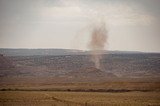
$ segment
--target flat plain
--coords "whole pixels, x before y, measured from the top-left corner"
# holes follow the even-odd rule
[[[1,91],[0,94],[0,105],[3,106],[160,106],[160,92],[126,92],[120,93],[122,92],[115,93],[103,92],[64,92],[46,91]]]

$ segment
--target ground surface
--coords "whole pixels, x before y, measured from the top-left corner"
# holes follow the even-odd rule
[[[75,51],[69,50],[32,50],[28,49],[24,50],[14,50],[10,49],[8,50],[0,49],[0,106],[66,106],[160,106],[160,53],[152,53],[130,52],[107,52],[100,56],[104,57],[100,60],[100,69],[97,69],[93,61],[91,61],[91,56],[89,52]]]
[[[125,92],[121,93],[95,92],[65,92],[45,91],[1,91],[0,94],[0,105],[3,106],[29,106],[27,105],[32,106],[160,106],[160,92]]]

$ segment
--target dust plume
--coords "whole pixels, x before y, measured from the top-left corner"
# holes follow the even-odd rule
[[[107,31],[106,26],[104,21],[101,22],[96,24],[91,31],[91,35],[88,46],[91,51],[91,60],[95,63],[95,67],[99,69],[100,69],[100,60],[102,57],[102,55],[101,55],[105,47],[105,45],[107,42]]]

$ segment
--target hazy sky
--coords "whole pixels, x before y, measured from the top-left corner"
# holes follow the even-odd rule
[[[89,36],[90,29],[94,24],[100,20],[104,20],[106,22],[108,33],[108,42],[106,45],[106,49],[113,50],[141,51],[150,52],[160,52],[160,0],[0,0],[0,48],[58,48],[81,49],[87,50],[87,43]]]

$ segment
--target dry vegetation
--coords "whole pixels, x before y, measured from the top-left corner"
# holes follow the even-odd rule
[[[58,92],[38,91],[1,91],[0,94],[0,105],[8,106],[12,105],[13,106],[23,106],[27,105],[32,106],[75,106],[160,106],[160,92],[135,92],[115,93],[108,93],[88,92]]]

